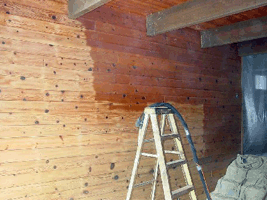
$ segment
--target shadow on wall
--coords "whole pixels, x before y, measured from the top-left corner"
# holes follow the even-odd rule
[[[203,142],[207,144],[211,144],[207,148],[204,156],[208,156],[216,154],[220,155],[221,154],[225,154],[233,152],[237,152],[240,151],[241,139],[241,106],[213,106],[205,105],[204,108],[205,117],[204,122],[204,128],[205,134],[203,137]]]

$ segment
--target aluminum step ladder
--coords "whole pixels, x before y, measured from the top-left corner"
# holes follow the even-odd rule
[[[147,185],[148,184],[152,184],[151,200],[155,200],[155,195],[158,172],[159,169],[162,182],[163,189],[165,200],[177,200],[181,196],[187,194],[189,195],[189,199],[193,200],[197,200],[195,189],[193,185],[192,180],[186,158],[184,152],[183,147],[176,123],[174,115],[172,111],[166,107],[146,107],[144,113],[142,126],[139,128],[138,145],[133,168],[131,177],[128,189],[126,200],[130,200],[132,195],[133,188]],[[155,169],[153,175],[153,180],[148,181],[138,184],[134,184],[137,172],[140,159],[141,155],[142,156],[152,157],[157,159]],[[185,181],[186,186],[173,191],[171,191],[170,183],[168,173],[168,169],[173,168],[171,167],[181,166]],[[155,142],[156,154],[143,153],[142,150],[143,144],[146,142]],[[172,138],[178,151],[170,150],[164,150],[163,145],[163,141],[168,140]],[[165,154],[177,154],[180,158],[177,160],[165,163]],[[149,122],[150,119],[154,138],[150,139],[145,139],[146,134]],[[167,119],[171,130],[172,134],[164,134],[165,126]],[[160,114],[161,116],[160,124],[159,126],[158,117]]]

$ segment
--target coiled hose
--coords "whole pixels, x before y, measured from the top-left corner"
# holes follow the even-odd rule
[[[202,168],[199,164],[199,162],[193,142],[187,125],[181,114],[170,104],[168,103],[156,103],[149,106],[150,107],[159,107],[163,106],[168,108],[171,109],[181,122],[184,128],[185,134],[186,132],[186,137],[190,145],[192,153],[193,153],[193,159],[196,165],[202,184],[208,200],[212,200],[211,199],[208,187],[203,173]],[[136,127],[141,128],[143,124],[144,117],[144,113],[142,113],[142,114],[138,119],[136,122]]]

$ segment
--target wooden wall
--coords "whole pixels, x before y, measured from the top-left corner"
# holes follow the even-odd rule
[[[230,46],[208,49],[200,49],[200,36],[198,32],[190,29],[184,29],[153,37],[146,37],[145,18],[116,11],[108,6],[104,6],[76,20],[70,20],[67,16],[67,0],[48,0],[44,1],[18,0],[2,0],[0,6],[0,164],[0,199],[29,199],[33,200],[62,199],[72,200],[81,199],[99,200],[104,199],[125,199],[137,143],[137,130],[134,125],[136,120],[147,105],[157,102],[171,102],[185,117],[190,129],[211,190],[213,190],[218,179],[225,172],[225,168],[240,149],[241,96],[240,77],[240,60],[235,49]],[[139,176],[140,180],[145,180],[151,173],[154,163],[147,159],[143,159]],[[194,166],[190,160],[194,182],[199,199],[206,199]],[[148,199],[150,188],[138,189],[134,199]],[[171,184],[178,186],[181,181],[176,173],[171,175],[176,178]],[[192,158],[188,146],[185,142],[188,159]],[[162,199],[162,191],[158,189],[158,199]]]

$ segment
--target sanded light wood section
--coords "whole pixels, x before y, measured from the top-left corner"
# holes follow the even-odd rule
[[[139,165],[139,161],[141,154],[143,143],[145,136],[149,120],[149,115],[145,115],[144,120],[145,120],[142,128],[140,129],[139,130],[138,143],[138,147],[136,153],[135,159],[133,167],[132,175],[130,181],[129,188],[127,193],[126,200],[130,200],[131,198],[131,196],[134,185],[135,178],[137,173],[137,169]]]
[[[262,17],[264,18],[259,18],[246,21],[237,23],[232,25],[220,27],[221,28],[212,29],[201,31],[201,47],[203,48],[217,46],[233,43],[241,42],[251,40],[267,37],[267,17]]]
[[[267,1],[265,0],[254,1],[248,0],[241,0],[231,1],[221,0],[217,1],[209,0],[201,1],[203,0],[192,0],[184,3],[156,13],[152,14],[147,17],[147,34],[151,36],[182,28],[187,27],[201,23],[209,21],[223,17],[238,13],[253,9],[267,5]]]
[[[75,19],[85,14],[86,13],[91,11],[101,6],[110,1],[111,0],[69,0],[68,3],[68,7],[69,15],[68,13],[69,18],[74,19]]]

